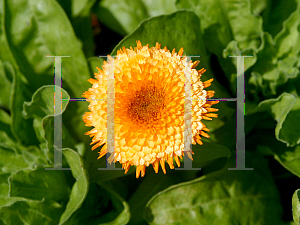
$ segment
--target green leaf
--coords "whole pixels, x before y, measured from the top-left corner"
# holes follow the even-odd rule
[[[121,35],[125,36],[133,31],[142,21],[151,17],[174,12],[178,9],[175,4],[176,0],[170,0],[166,1],[154,0],[149,1],[147,0],[135,0],[137,1],[121,0],[118,1],[114,0],[103,0],[95,7],[95,11],[102,23],[103,23],[108,27]]]
[[[46,165],[47,163],[45,157],[43,153],[40,149],[33,145],[28,147],[25,147],[16,142],[11,136],[10,133],[0,129],[0,146],[1,150],[0,151],[3,156],[0,158],[4,160],[0,162],[3,172],[14,172],[20,169],[29,167],[33,168],[36,165]],[[4,116],[0,119],[3,119],[5,114],[2,114]],[[0,115],[1,116],[1,110]]]
[[[70,166],[73,176],[76,180],[76,181],[73,186],[70,196],[69,202],[67,204],[66,209],[63,213],[60,218],[59,224],[64,224],[71,216],[74,212],[80,208],[83,202],[87,195],[89,186],[89,179],[88,174],[85,163],[81,157],[78,153],[71,149],[63,149],[63,153],[67,161]]]
[[[254,164],[254,171],[231,171],[226,168],[224,170],[207,175],[188,182],[181,183],[170,187],[154,196],[148,203],[144,216],[149,224],[199,224],[199,220],[203,224],[275,224],[281,224],[281,220],[280,215],[282,211],[279,196],[275,185],[268,170],[266,162],[262,158],[255,157]],[[231,158],[235,161],[235,156]]]
[[[223,57],[225,58],[231,55],[252,55],[253,57],[244,59],[245,63],[245,71],[249,71],[246,75],[246,83],[250,84],[246,90],[250,94],[256,97],[261,93],[267,98],[274,96],[280,90],[278,86],[285,84],[289,80],[297,81],[293,80],[299,75],[299,68],[300,59],[293,55],[278,60],[277,55],[279,48],[274,41],[272,37],[269,33],[263,33],[262,38],[262,43],[258,49],[247,49],[241,50],[237,45],[237,41],[231,41],[223,52]],[[234,91],[236,90],[236,72],[237,65],[236,64],[237,60],[233,57],[231,60],[235,69],[235,73],[232,74],[234,68],[231,68],[231,64],[222,59],[220,62],[228,78],[231,79],[231,84]]]
[[[44,142],[44,138],[45,134],[44,132],[43,125],[47,124],[48,120],[45,117],[49,115],[54,115],[54,85],[45,85],[38,89],[34,94],[30,102],[24,102],[23,107],[23,111],[22,113],[25,118],[34,118],[33,125],[33,127],[38,138],[41,143]],[[62,100],[62,106],[61,113],[63,113],[68,105],[70,96],[68,94],[63,88],[62,91],[62,98],[66,100]],[[63,124],[63,129],[66,130],[66,129]],[[72,138],[68,139],[72,141]],[[54,130],[52,130],[52,135]],[[47,134],[50,135],[50,133]],[[53,120],[52,121],[54,124]]]
[[[31,224],[57,225],[59,217],[63,210],[62,206],[58,203],[53,201],[45,199],[41,201],[35,201],[29,200],[16,202],[8,206],[0,207],[0,217],[4,224],[24,225]]]
[[[53,85],[46,85],[41,87],[34,93],[30,102],[24,102],[23,107],[23,116],[26,118],[38,118],[36,117],[42,118],[48,115],[54,115],[54,90],[55,86]],[[61,90],[62,94],[62,99],[69,99],[70,97],[67,92],[63,89]],[[62,110],[60,111],[64,112],[69,102],[68,100],[66,101],[62,101]]]
[[[299,189],[295,191],[292,198],[293,213],[293,217],[294,221],[296,224],[300,224],[300,189]]]
[[[35,90],[45,84],[53,84],[53,72],[54,58],[46,58],[46,55],[56,55],[61,56],[66,55],[71,57],[62,59],[62,68],[63,86],[65,82],[72,91],[72,97],[81,97],[82,93],[89,88],[86,81],[89,77],[89,73],[86,60],[70,23],[63,10],[55,0],[32,0],[24,2],[20,2],[16,0],[5,0],[4,9],[5,13],[4,26],[9,47],[21,71],[25,76],[30,84],[31,90]]]
[[[215,77],[208,62],[208,56],[206,53],[205,47],[200,29],[200,22],[198,17],[192,12],[183,10],[170,14],[151,18],[142,22],[136,30],[121,41],[112,52],[111,55],[116,55],[118,50],[124,47],[128,48],[131,46],[136,46],[136,41],[140,40],[143,45],[149,44],[149,47],[155,46],[156,42],[159,42],[162,46],[166,46],[170,51],[174,48],[178,51],[183,46],[185,54],[190,56],[197,55],[201,55],[200,62],[200,66],[206,68],[207,70],[202,77],[203,80],[210,79]],[[225,88],[218,83],[216,79],[214,79],[210,88],[214,90],[216,93],[215,97],[225,98],[230,96],[225,89]],[[197,60],[197,58],[193,56],[192,60]]]
[[[279,162],[283,165],[282,166],[297,176],[300,177],[300,167],[299,169],[300,162],[299,157],[300,159],[300,146],[297,146],[292,148],[290,147],[288,148],[284,146],[280,147],[282,148],[271,148],[271,150],[274,154],[275,152],[274,158]]]
[[[251,76],[249,80],[249,84],[253,84],[254,86],[258,87],[260,92],[262,92],[265,97],[271,97],[276,95],[279,85],[285,84],[289,79],[292,80],[299,76],[299,68],[300,59],[295,56],[291,54],[287,57],[283,57],[279,60],[276,55],[281,54],[280,46],[274,42],[270,34],[264,33],[262,37],[262,43],[259,49],[255,53],[255,57],[257,57],[256,63],[251,67]],[[291,41],[287,40],[287,41],[281,43],[288,43]],[[293,45],[296,46],[296,44]]]
[[[162,0],[150,0],[152,1],[146,0],[141,0],[146,8],[146,10],[148,13],[150,17],[157,16],[159,15],[172,13],[176,11],[177,9],[176,4],[176,0],[161,1]]]
[[[275,131],[276,138],[282,142],[287,144],[287,146],[294,146],[300,143],[300,128],[297,122],[294,122],[299,120],[300,110],[300,99],[291,94],[287,93],[284,93],[276,99],[269,99],[261,102],[258,107],[247,113],[252,115],[253,113],[266,111],[278,122],[276,126]]]
[[[3,23],[5,21],[4,17],[5,15],[4,4],[4,0],[0,0],[0,41],[1,45],[0,52],[0,58],[3,62],[7,61],[11,63],[16,68],[18,68],[17,64],[14,58],[10,48],[8,44],[8,41],[6,36],[6,32],[4,28]]]
[[[14,197],[9,197],[9,188],[8,179],[10,175],[9,173],[0,173],[0,206],[5,206],[10,205],[17,201],[23,200],[22,198]]]
[[[204,39],[207,44],[208,49],[218,55],[231,40],[236,40],[240,48],[243,49],[252,47],[256,49],[260,42],[260,36],[262,32],[262,18],[252,14],[250,2],[246,0],[236,1],[205,0],[197,1],[199,0],[180,0],[176,2],[177,8],[193,10],[199,17],[201,22],[201,30],[204,35]]]
[[[98,225],[97,221],[99,220],[104,213],[105,215],[105,210],[108,206],[110,200],[108,194],[105,189],[99,186],[95,183],[91,183],[89,189],[88,193],[82,205],[77,211],[73,213],[69,219],[63,225],[82,224],[89,220],[89,224],[93,224]]]
[[[230,150],[226,147],[225,146],[213,143],[204,142],[203,145],[201,145],[197,144],[192,146],[192,151],[194,152],[193,159],[193,167],[196,168],[201,168],[205,162],[214,160],[220,158],[225,157],[229,157],[231,153],[230,154]]]
[[[276,48],[278,49],[277,56],[279,58],[286,56],[296,56],[300,51],[300,36],[299,32],[300,28],[300,1],[296,10],[295,10],[283,24],[283,28],[276,36],[274,40],[276,44]]]
[[[51,162],[53,157],[54,131],[54,117],[49,115],[54,115],[54,85],[47,85],[43,86],[36,91],[32,97],[32,100],[29,102],[24,102],[23,109],[23,116],[26,118],[34,118],[33,126],[38,137],[41,143],[47,142],[46,143],[47,150],[46,154]],[[63,147],[75,148],[75,143],[73,137],[69,133],[64,123],[62,125],[62,141]],[[65,111],[69,102],[68,100],[66,101],[62,101],[62,109],[61,114]],[[69,99],[70,97],[66,91],[62,88],[62,99]]]
[[[127,224],[130,216],[128,204],[115,191],[111,191],[115,187],[110,186],[107,190],[101,186],[100,186],[95,183],[90,183],[89,191],[82,205],[63,225],[84,224],[88,220],[90,225],[111,224]]]
[[[91,8],[95,2],[95,0],[72,0],[71,8],[72,16],[73,17],[75,17],[83,14],[87,10]]]
[[[6,74],[4,67],[4,66],[1,60],[0,61],[0,77],[1,81],[0,86],[0,106],[5,108],[8,110],[10,107],[10,100],[11,88],[12,84],[7,77]]]
[[[44,198],[54,200],[54,201],[65,200],[67,199],[70,193],[70,189],[68,185],[67,181],[65,177],[65,171],[57,170],[45,170],[45,166],[34,170],[26,169],[20,170],[10,176],[9,179],[10,190],[9,195],[12,197],[22,197],[35,200],[41,200]]]
[[[110,196],[114,209],[99,219],[97,224],[102,225],[113,225],[126,224],[129,222],[130,218],[130,213],[129,206],[125,200],[114,190],[112,186],[102,183],[101,186],[104,187]]]
[[[294,146],[298,144],[300,144],[300,126],[298,122],[296,121],[300,121],[300,98],[298,97],[294,103],[282,125],[280,129],[276,127],[276,137],[281,141],[287,144],[287,146]]]
[[[77,0],[73,0],[71,6],[71,14],[72,12],[71,22],[76,35],[81,41],[82,45],[82,48],[84,52],[86,57],[89,57],[94,55],[94,48],[95,50],[93,33],[91,19],[91,9],[94,4],[95,4],[96,0],[87,0],[83,1]]]
[[[96,13],[100,21],[113,30],[118,33],[124,36],[129,33],[130,33],[137,27],[140,22],[149,17],[147,13],[146,9],[143,4],[140,0],[135,1],[125,0],[102,0],[96,9]]]
[[[255,0],[250,0],[251,5],[251,9],[253,13],[253,14],[258,15],[262,13],[260,12],[263,12],[267,6],[268,0],[263,0],[259,1]]]
[[[6,142],[7,142],[7,140],[11,139],[15,141],[15,140],[10,128],[11,122],[11,118],[9,114],[5,111],[2,109],[0,109],[0,124],[1,130],[0,128],[0,133],[4,132],[7,137],[2,137],[4,136],[0,135],[0,145]]]
[[[274,38],[282,29],[282,27],[285,20],[289,18],[289,17],[297,8],[297,0],[286,0],[284,1],[268,1],[267,7],[265,11],[262,13],[263,21],[263,27],[264,31],[270,33]],[[254,0],[254,1],[259,2],[261,1],[258,1]]]
[[[259,133],[261,135],[254,135],[248,138],[248,145],[246,146],[250,149],[255,149],[259,152],[266,155],[273,155],[276,160],[286,169],[295,175],[300,177],[300,149],[299,145],[292,147],[288,147],[282,142],[277,140],[274,134],[274,131],[269,129],[261,130],[257,129],[252,132]]]
[[[0,173],[11,173],[21,169],[26,168],[29,166],[24,159],[22,155],[18,154],[17,155],[13,148],[14,147],[1,145],[0,148],[1,159],[0,162],[0,169],[1,167]],[[0,135],[3,135],[3,133],[0,133]]]
[[[145,209],[147,203],[154,195],[168,187],[177,183],[188,180],[192,178],[187,176],[189,171],[181,171],[167,170],[167,174],[163,174],[161,170],[156,174],[150,168],[150,172],[147,168],[146,174],[141,183],[130,198],[128,202],[130,207],[131,217],[130,224],[141,224],[146,223],[143,217],[143,213]],[[196,173],[199,171],[195,171]],[[194,166],[194,160],[193,163]],[[192,177],[195,178],[195,176]]]
[[[52,116],[47,116],[43,118],[42,122],[43,130],[41,135],[43,135],[43,138],[46,143],[46,154],[48,158],[49,161],[53,163],[54,157],[54,117]],[[73,138],[70,134],[65,125],[63,123],[62,126],[62,148],[70,148],[75,149],[75,142]],[[66,165],[64,158],[63,159],[63,167],[67,166]]]
[[[28,84],[22,74],[18,71],[13,74],[13,81],[11,97],[11,107],[10,105],[11,113],[11,130],[16,139],[22,144],[27,146],[30,145],[37,144],[38,142],[37,138],[33,129],[32,124],[33,120],[31,119],[25,120],[22,115],[23,102],[30,99],[30,93],[28,88]]]

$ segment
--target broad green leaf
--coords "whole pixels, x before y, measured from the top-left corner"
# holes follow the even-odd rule
[[[277,122],[275,130],[275,134],[277,139],[284,143],[288,146],[294,146],[300,143],[300,131],[299,133],[300,128],[296,121],[300,120],[299,119],[300,111],[300,99],[291,94],[287,93],[284,93],[276,99],[269,99],[261,102],[256,109],[253,110],[247,113],[252,114],[256,112],[262,112],[267,111]]]
[[[5,206],[10,205],[17,201],[23,200],[22,198],[14,197],[9,197],[9,188],[8,179],[10,175],[9,173],[0,173],[0,206]]]
[[[74,212],[80,208],[85,199],[87,195],[89,186],[89,182],[88,171],[87,171],[85,163],[79,154],[73,150],[65,148],[64,150],[63,148],[63,153],[71,169],[73,176],[76,180],[72,188],[69,201],[68,202],[65,210],[61,216],[60,219],[59,224],[64,224],[71,216]]]
[[[277,68],[276,67],[277,60],[276,55],[276,50],[274,42],[272,36],[268,33],[264,33],[262,39],[262,43],[256,54],[257,58],[255,65],[251,68],[251,73],[252,77],[249,79],[249,83],[256,84],[257,82],[257,76],[261,77],[262,81],[260,85],[260,87],[262,91],[265,96],[268,96],[272,94],[275,95],[276,93],[276,82],[279,77],[279,72]],[[265,81],[268,80],[268,82]]]
[[[98,7],[96,8],[96,12],[101,22],[112,29],[116,32],[124,36],[129,33],[130,33],[138,26],[140,22],[148,18],[149,16],[144,5],[141,0],[132,1],[128,0],[104,0],[100,1]]]
[[[90,183],[89,191],[82,205],[63,225],[84,224],[88,220],[90,225],[110,224],[127,224],[130,216],[128,204],[113,190],[116,186],[110,186],[106,189],[100,186],[95,183]],[[114,207],[109,207],[112,205]]]
[[[125,38],[116,46],[111,55],[116,55],[118,50],[125,46],[127,49],[131,46],[136,46],[136,41],[140,40],[143,45],[149,44],[149,47],[155,46],[156,42],[159,42],[162,46],[166,46],[170,51],[174,48],[178,51],[182,46],[184,49],[184,53],[190,56],[197,55],[201,55],[199,67],[208,69],[203,75],[201,79],[206,80],[206,79],[215,78],[211,68],[208,62],[208,56],[206,53],[205,47],[200,29],[200,22],[198,17],[192,12],[183,10],[170,14],[151,18],[142,22],[136,30]],[[225,98],[229,96],[226,90],[215,79],[209,89],[216,91],[215,97]],[[192,60],[197,60],[197,58],[193,56]]]
[[[159,15],[172,13],[176,11],[177,9],[176,4],[176,0],[141,0],[146,8],[146,10],[148,13],[150,17],[157,16]]]
[[[178,52],[181,47],[185,48],[184,49],[184,53],[188,55],[194,55],[201,54],[201,58],[202,56],[205,61],[205,47],[202,38],[199,25],[200,22],[197,16],[193,12],[182,10],[171,14],[154,17],[147,20],[140,24],[140,25],[134,32],[127,36],[116,46],[111,55],[116,55],[118,50],[122,48],[123,46],[127,48],[136,46],[136,41],[140,40],[143,45],[149,44],[149,47],[155,46],[158,41],[162,47],[166,46],[171,52],[174,47]],[[189,26],[184,25],[189,23]]]
[[[50,115],[54,115],[54,85],[45,85],[38,89],[34,94],[30,102],[24,102],[23,107],[23,111],[22,113],[25,118],[34,118],[33,125],[35,131],[38,138],[40,142],[44,142],[44,136],[45,136],[43,127],[44,117]],[[63,89],[62,90],[62,98],[66,100],[62,100],[62,107],[61,112],[64,112],[69,102],[70,97],[67,92]]]
[[[66,200],[68,197],[71,191],[68,185],[65,175],[65,171],[57,170],[45,170],[45,167],[41,167],[34,170],[29,169],[25,169],[17,171],[17,172],[12,174],[9,178],[10,191],[9,194],[12,197],[22,197],[35,200],[42,200],[43,198],[50,199],[55,201]]]
[[[180,0],[176,2],[177,9],[178,8],[191,10],[197,14],[200,19],[201,25],[201,30],[206,48],[218,57],[218,62],[223,70],[227,78],[231,84],[230,88],[234,96],[236,95],[236,67],[233,66],[236,64],[236,58],[228,58],[229,55],[237,55],[236,53],[248,55],[254,55],[254,58],[248,58],[245,60],[246,68],[255,63],[256,59],[254,54],[253,53],[258,47],[261,41],[262,27],[262,18],[252,13],[251,8],[250,0],[233,1],[211,0]],[[226,98],[223,94],[219,98]],[[238,48],[239,52],[234,50]]]
[[[1,155],[0,164],[2,172],[12,173],[20,169],[27,168],[32,168],[37,165],[47,165],[46,161],[45,156],[41,150],[37,147],[33,145],[28,147],[23,146],[18,143],[7,134],[10,134],[0,129],[0,151]],[[1,112],[0,115],[1,117]]]
[[[230,154],[230,150],[226,147],[222,145],[212,143],[204,142],[203,145],[201,145],[197,144],[192,146],[192,151],[194,152],[193,159],[193,167],[196,168],[201,168],[204,164],[205,162],[214,160],[220,158],[225,157],[229,157],[231,153]]]
[[[70,56],[70,58],[62,58],[62,84],[72,97],[81,97],[82,93],[89,89],[89,84],[86,80],[90,77],[86,60],[69,21],[62,9],[55,0],[32,0],[21,3],[22,2],[14,1],[5,1],[5,21],[4,25],[9,46],[19,66],[21,71],[25,76],[30,84],[28,90],[30,90],[29,96],[44,84],[53,84],[54,68],[54,59],[45,57],[47,55]],[[85,128],[82,118],[83,113],[87,110],[86,104],[82,102],[74,102],[72,105],[72,113],[68,111],[68,125],[75,139],[83,139]],[[35,140],[25,136],[30,134],[34,134],[31,129],[19,129],[20,131],[29,130],[24,137],[25,140]],[[16,112],[20,112],[19,108]]]
[[[5,136],[5,138],[0,135],[0,143],[2,144],[6,142],[8,138],[9,139],[13,139],[14,141],[14,137],[12,133],[11,132],[10,128],[11,122],[11,118],[9,114],[5,111],[2,109],[0,109],[0,132],[5,132],[8,137],[6,138]]]
[[[38,142],[37,138],[33,129],[32,124],[33,120],[31,119],[25,120],[22,115],[23,102],[29,100],[31,95],[28,86],[27,82],[21,73],[18,71],[13,74],[13,81],[11,97],[11,107],[10,105],[11,113],[11,129],[13,134],[18,141],[22,144],[28,146],[28,145],[37,144]]]
[[[54,225],[58,225],[59,215],[63,212],[63,207],[59,203],[49,200],[45,200],[39,201],[35,201],[29,200],[16,202],[8,206],[0,207],[0,217],[4,224],[24,225],[33,224]]]
[[[294,221],[296,224],[300,224],[300,189],[298,189],[298,191],[297,189],[293,195],[292,199],[293,213],[293,217]]]
[[[283,167],[284,167],[297,176],[300,177],[300,167],[299,169],[300,163],[300,159],[299,161],[300,155],[300,146],[293,147],[289,147],[283,146],[280,148],[269,148],[274,154],[275,152],[274,158],[281,163]]]
[[[97,221],[99,225],[113,225],[126,224],[129,222],[130,218],[130,211],[128,203],[113,189],[113,187],[102,183],[101,186],[104,187],[111,199],[114,209],[108,213],[103,216]]]
[[[96,0],[72,0],[68,1],[62,0],[57,0],[57,1],[63,9],[68,17],[71,23],[73,28],[76,35],[79,39],[80,41],[80,45],[86,57],[89,57],[94,55],[94,47],[95,49],[92,29],[91,18],[91,7],[95,4]]]
[[[157,194],[148,202],[144,215],[145,218],[149,224],[226,224],[281,224],[281,219],[280,215],[282,211],[278,192],[269,172],[265,161],[258,157],[252,159],[254,171],[231,171],[227,169],[204,176],[191,181],[172,186]]]
[[[26,147],[23,146],[17,142],[15,140],[10,130],[11,118],[4,111],[0,110],[0,124],[2,128],[2,130],[0,130],[0,146],[5,148],[3,149],[9,149],[13,150],[16,154],[22,157],[22,161],[25,160],[25,161],[28,165],[26,166],[32,167],[36,165],[44,165],[48,164],[45,157],[44,152],[37,147],[37,146],[33,145]]]
[[[26,118],[33,118],[37,117],[42,118],[48,115],[54,115],[54,90],[55,86],[53,85],[46,85],[41,87],[34,93],[30,102],[24,102],[23,107],[23,116]],[[69,99],[70,97],[67,92],[63,89],[62,90],[62,99]],[[62,101],[62,110],[60,111],[64,112],[69,102],[70,101]]]
[[[263,22],[263,30],[269,33],[274,37],[282,30],[282,27],[285,20],[289,18],[289,17],[297,8],[297,1],[299,0],[287,0],[283,1],[268,1],[267,7],[263,13],[262,12]],[[261,1],[258,1],[254,0],[254,1],[259,2]]]
[[[296,82],[294,79],[299,75],[299,68],[300,59],[295,56],[290,56],[278,60],[277,55],[279,48],[274,41],[272,37],[269,33],[263,33],[262,38],[262,43],[258,49],[247,49],[241,50],[237,45],[237,41],[231,41],[223,52],[223,57],[225,58],[231,55],[236,55],[253,56],[253,57],[244,59],[245,65],[245,71],[247,71],[245,79],[246,84],[248,84],[246,91],[253,96],[256,97],[262,94],[266,97],[273,97],[279,90],[280,92],[279,86],[285,84],[289,80]],[[228,64],[229,57],[227,61],[223,60],[220,61],[227,77],[231,80],[232,89],[236,90],[236,64],[237,60],[234,56],[231,60],[234,67],[234,71],[231,67],[231,63]]]
[[[282,124],[282,126],[280,129],[276,127],[276,137],[281,141],[287,144],[287,146],[294,146],[300,144],[300,124],[297,122],[300,121],[300,98],[298,97],[293,105],[286,118]]]
[[[50,156],[50,161],[52,161],[53,152],[54,136],[54,117],[48,115],[54,115],[54,85],[46,85],[48,86],[43,86],[36,91],[32,97],[31,102],[25,102],[23,106],[23,116],[26,118],[34,118],[33,126],[38,137],[41,143],[46,141],[47,145],[47,150],[46,155]],[[64,124],[62,124],[62,140],[63,147],[68,147],[75,148],[75,143],[72,137],[69,133]],[[67,101],[62,101],[62,113],[64,112],[69,102],[68,101],[70,97],[66,91],[62,88],[62,98],[67,100]]]
[[[95,0],[72,0],[71,8],[72,16],[73,17],[75,17],[83,14],[81,13],[84,13],[84,11],[91,8],[95,2]]]
[[[45,155],[44,151],[43,151],[39,148],[36,146],[33,145],[26,148],[21,148],[22,154],[24,159],[28,164],[31,167],[40,166],[49,165],[49,161],[48,163],[47,158]],[[17,146],[17,148],[19,147],[20,149],[20,146]]]
[[[201,30],[204,35],[204,39],[208,49],[218,55],[231,40],[236,40],[240,48],[243,49],[252,47],[256,49],[260,42],[260,36],[262,32],[262,18],[253,14],[252,15],[250,1],[247,0],[235,1],[207,0],[180,0],[176,2],[177,8],[193,10],[199,17],[201,22]]]
[[[6,73],[4,68],[3,68],[4,66],[1,60],[0,61],[0,80],[1,78],[0,87],[0,106],[9,110],[10,106],[10,100],[11,88],[12,84],[8,79],[6,76]]]
[[[294,56],[298,54],[300,51],[300,32],[299,34],[300,26],[300,1],[296,10],[295,10],[283,24],[283,28],[276,36],[274,40],[276,44],[276,48],[278,49],[277,56],[279,58],[283,57],[286,55],[290,56]]]
[[[251,9],[253,13],[253,14],[258,15],[262,12],[264,11],[267,6],[268,0],[250,0],[251,5]]]
[[[72,15],[71,22],[76,35],[81,41],[82,45],[82,48],[84,52],[86,57],[89,57],[94,55],[94,40],[92,28],[91,17],[91,9],[94,4],[95,4],[96,0],[87,0],[83,1],[79,0],[73,0],[71,5],[72,7],[71,11]]]
[[[145,176],[142,182],[138,187],[130,198],[128,202],[130,209],[131,215],[130,224],[134,225],[135,224],[147,224],[143,217],[143,212],[145,209],[147,203],[154,195],[168,187],[177,183],[189,180],[196,177],[195,176],[191,176],[190,171],[174,171],[168,170],[166,175],[162,173],[161,168],[158,174],[154,173],[152,167],[150,172],[147,167]],[[192,172],[196,173],[199,171],[194,171]]]
[[[300,149],[299,145],[292,147],[288,147],[282,142],[277,140],[274,134],[274,130],[261,130],[257,129],[253,131],[256,133],[260,133],[260,135],[254,135],[248,138],[246,148],[253,149],[265,155],[273,155],[276,160],[286,169],[295,175],[300,177]]]
[[[0,153],[1,157],[0,162],[0,169],[1,167],[0,173],[11,173],[21,169],[26,168],[29,166],[26,162],[22,155],[16,153],[13,147],[1,145],[0,148]],[[1,137],[3,134],[4,133],[0,133]]]
[[[289,79],[292,80],[299,76],[299,68],[300,59],[292,55],[291,56],[279,59],[278,60],[277,55],[281,51],[279,46],[277,46],[270,34],[266,33],[262,36],[262,43],[259,49],[255,51],[255,55],[257,58],[256,63],[250,68],[251,72],[251,76],[249,80],[249,84],[252,84],[260,89],[257,90],[262,93],[266,97],[271,97],[275,95],[278,91],[278,86],[286,83]]]
[[[62,59],[62,67],[63,87],[65,82],[72,91],[72,97],[81,97],[82,93],[89,88],[86,81],[89,77],[89,73],[86,60],[69,21],[65,14],[59,5],[55,0],[33,0],[22,2],[15,0],[5,0],[5,14],[4,27],[9,46],[14,57],[20,67],[21,72],[24,74],[30,84],[31,90],[35,90],[45,84],[53,84],[53,72],[54,58],[46,58],[46,55],[56,55],[61,56],[66,55],[71,57]]]
[[[117,1],[115,0],[111,1],[105,0],[101,2],[95,7],[95,11],[102,22],[111,29],[120,34],[124,36],[130,33],[138,26],[140,22],[151,17],[171,13],[177,11],[177,8],[175,4],[176,0],[138,0],[134,1],[124,0]]]
[[[0,41],[1,45],[0,52],[0,58],[3,62],[6,61],[10,62],[11,63],[16,67],[14,68],[18,68],[17,64],[14,58],[10,48],[7,41],[6,32],[4,28],[3,24],[5,20],[4,19],[5,14],[4,7],[4,0],[0,0]]]
[[[108,206],[110,200],[107,191],[103,188],[99,186],[95,183],[91,183],[89,189],[88,193],[82,205],[77,211],[73,213],[69,219],[63,225],[82,224],[86,223],[86,221],[89,221],[89,224],[94,225],[92,224],[98,225],[97,221],[105,212],[105,210]]]

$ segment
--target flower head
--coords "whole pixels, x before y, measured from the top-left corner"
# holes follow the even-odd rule
[[[185,105],[185,70],[191,74],[192,116],[191,120],[192,144],[202,144],[200,135],[209,138],[209,135],[204,131],[209,131],[201,120],[210,120],[218,115],[212,112],[219,111],[211,106],[219,101],[206,101],[206,99],[214,96],[214,91],[207,91],[203,89],[211,85],[212,79],[202,82],[199,77],[207,70],[203,69],[198,71],[194,69],[200,61],[187,62],[187,58],[183,56],[183,47],[177,54],[174,49],[171,53],[165,46],[162,50],[157,42],[156,47],[142,46],[141,42],[137,40],[137,47],[128,49],[124,47],[118,51],[115,60],[109,59],[114,62],[112,68],[110,63],[104,62],[102,69],[97,68],[99,73],[95,73],[95,79],[88,80],[93,86],[82,95],[90,102],[89,108],[90,112],[85,113],[83,119],[86,125],[95,127],[85,134],[92,136],[92,150],[104,144],[100,152],[99,159],[107,153],[107,103],[108,70],[113,69],[115,90],[114,115],[114,154],[109,158],[109,162],[120,162],[126,174],[131,166],[136,166],[136,177],[144,176],[146,167],[152,164],[156,174],[160,165],[165,174],[165,161],[169,164],[170,168],[174,169],[173,160],[180,166],[179,156],[181,158],[184,153]]]

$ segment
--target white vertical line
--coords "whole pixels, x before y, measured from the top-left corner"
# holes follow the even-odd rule
[[[110,159],[114,163],[114,152],[115,147],[114,142],[114,136],[115,132],[114,127],[115,127],[114,120],[114,113],[115,97],[114,76],[114,59],[110,57],[108,57],[107,72],[107,149],[110,154],[106,154]],[[107,168],[112,167],[110,168],[114,168],[114,164],[111,164],[109,165],[107,162]],[[108,158],[107,157],[107,160],[108,162]]]
[[[184,149],[185,153],[187,156],[191,156],[192,133],[192,126],[191,122],[192,116],[192,108],[191,89],[191,84],[192,86],[191,79],[191,57],[187,55],[187,59],[184,63],[185,67],[185,72],[184,70],[185,76],[185,106],[184,110],[185,114],[184,121],[185,121],[184,126]],[[188,159],[189,164],[188,167],[192,167],[192,161]],[[186,164],[187,160],[185,160]]]

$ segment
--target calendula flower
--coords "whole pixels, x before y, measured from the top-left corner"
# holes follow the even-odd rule
[[[157,43],[155,47],[142,46],[141,42],[137,40],[137,47],[128,49],[124,47],[118,51],[111,68],[108,62],[104,62],[102,69],[97,68],[99,73],[95,73],[95,79],[88,80],[93,86],[82,95],[90,102],[89,108],[90,112],[86,112],[83,118],[85,125],[95,127],[86,134],[93,138],[91,144],[95,144],[91,150],[104,145],[99,153],[99,159],[107,153],[107,82],[108,70],[112,68],[114,73],[115,96],[114,109],[114,152],[107,161],[121,162],[126,174],[131,166],[136,166],[136,177],[144,176],[146,167],[152,164],[156,174],[160,164],[164,173],[166,173],[165,162],[169,164],[170,169],[174,169],[173,158],[180,168],[180,159],[184,153],[185,105],[185,72],[188,71],[191,75],[192,119],[191,117],[192,144],[202,144],[200,135],[209,138],[209,134],[204,132],[210,130],[201,122],[218,116],[214,112],[219,110],[211,107],[219,101],[206,101],[206,99],[214,96],[214,91],[203,89],[211,85],[212,79],[203,82],[199,79],[206,69],[194,70],[200,61],[187,62],[187,58],[183,56],[183,48],[176,54],[175,49],[171,52],[166,48],[160,49],[161,45]]]

